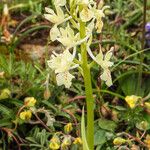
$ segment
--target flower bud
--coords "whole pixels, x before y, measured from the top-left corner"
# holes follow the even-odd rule
[[[8,16],[9,14],[8,5],[6,4],[4,4],[3,10],[3,14],[4,16]]]
[[[47,100],[51,97],[51,95],[50,90],[46,88],[46,90],[44,92],[44,99]]]

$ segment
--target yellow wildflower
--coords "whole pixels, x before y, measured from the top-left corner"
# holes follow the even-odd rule
[[[146,108],[149,109],[150,109],[150,102],[146,102],[144,103]]]
[[[144,143],[148,146],[146,147],[150,148],[150,135],[147,135],[145,141],[144,139]]]
[[[11,97],[11,93],[9,89],[3,89],[1,92],[0,97],[0,101],[2,99],[6,99]]]
[[[32,112],[29,110],[25,111],[24,111],[20,113],[20,118],[23,120],[30,120],[32,116]]]
[[[125,100],[131,109],[133,109],[136,105],[140,97],[135,95],[130,95],[132,96],[127,96],[126,95]]]
[[[33,97],[26,97],[24,101],[24,105],[26,105],[28,107],[33,107],[35,105],[36,101],[37,100]]]
[[[80,137],[77,137],[77,139],[76,137],[73,143],[73,144],[77,144],[82,145],[82,141]]]
[[[68,123],[68,124],[64,126],[64,131],[67,135],[69,133],[73,130],[72,123]]]
[[[68,148],[69,145],[70,147],[71,143],[71,136],[65,136],[63,140],[61,145],[61,149],[64,150]]]
[[[114,139],[113,142],[114,145],[120,145],[125,143],[126,141],[126,140],[120,137],[118,137]]]
[[[55,135],[50,141],[49,148],[53,150],[56,150],[60,148],[60,142],[59,138]]]

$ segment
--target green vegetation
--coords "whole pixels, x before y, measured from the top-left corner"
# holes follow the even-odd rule
[[[82,3],[78,4],[76,0],[66,0],[67,4],[64,5],[65,0],[57,0],[53,1],[49,0],[15,0],[11,1],[7,0],[0,3],[0,86],[0,150],[53,150],[57,149],[66,150],[120,150],[137,149],[144,150],[150,149],[150,46],[145,42],[150,42],[150,39],[146,39],[147,29],[145,32],[145,24],[150,21],[150,1],[130,0],[125,1],[119,0],[110,0],[100,1],[99,9],[104,11],[105,17],[99,18],[95,15],[88,12],[91,8]],[[59,18],[59,24],[53,22],[45,14],[50,14],[51,10],[55,11],[60,8],[66,14],[65,19]],[[96,26],[95,24],[98,19],[103,22],[103,27],[101,33],[101,23]],[[91,4],[93,13],[98,9],[98,0],[96,7]],[[91,26],[87,29],[87,27],[91,22]],[[64,31],[60,32],[60,26]],[[52,33],[51,29],[56,32]],[[64,20],[60,23],[60,19]],[[58,30],[55,28],[57,24]],[[55,2],[58,2],[57,7]]]

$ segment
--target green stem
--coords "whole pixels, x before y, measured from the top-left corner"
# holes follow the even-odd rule
[[[90,68],[88,64],[88,60],[86,47],[86,43],[85,42],[81,44],[81,49],[82,65],[83,73],[85,89],[86,97],[87,114],[87,139],[88,145],[90,150],[94,150],[94,101],[92,89],[91,76],[90,72]],[[82,40],[86,35],[85,28],[85,23],[81,22],[80,23],[80,36]]]

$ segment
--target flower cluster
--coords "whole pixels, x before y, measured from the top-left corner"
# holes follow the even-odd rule
[[[106,17],[105,16],[104,11],[107,7],[107,6],[102,7],[102,5],[100,2],[98,6],[97,5],[93,0],[70,0],[68,5],[66,0],[56,0],[53,2],[55,9],[56,10],[52,10],[51,8],[46,7],[45,9],[47,13],[48,14],[44,14],[45,18],[49,21],[54,24],[50,31],[50,39],[53,41],[59,41],[63,46],[65,50],[62,54],[58,54],[54,53],[53,54],[48,62],[48,66],[55,72],[57,84],[58,86],[65,85],[66,89],[70,87],[72,83],[72,79],[75,78],[74,75],[71,74],[71,70],[81,66],[79,66],[83,61],[81,56],[79,60],[75,58],[77,55],[80,56],[82,55],[75,50],[83,43],[88,43],[87,46],[87,51],[92,59],[103,68],[103,72],[100,76],[101,80],[105,81],[108,86],[111,86],[112,84],[111,74],[109,69],[113,64],[110,60],[113,52],[112,48],[110,51],[108,51],[104,56],[100,48],[100,53],[95,57],[91,51],[90,48],[90,43],[92,42],[88,42],[92,39],[92,33],[94,29],[94,27],[97,32],[97,33],[101,33],[103,25],[103,24],[102,18]],[[85,24],[86,32],[84,37],[81,36],[81,29],[82,31],[80,24],[81,22]],[[66,7],[68,11],[64,12],[64,10]],[[62,25],[63,27],[60,26]],[[82,66],[80,69],[81,70]]]
[[[55,135],[50,139],[49,148],[53,150],[57,150],[59,149],[64,150],[68,150],[72,144],[77,146],[78,148],[81,147],[82,143],[82,141],[80,137],[74,138],[70,135],[61,134],[63,135],[59,134],[61,133],[55,133],[57,134],[53,134]]]

